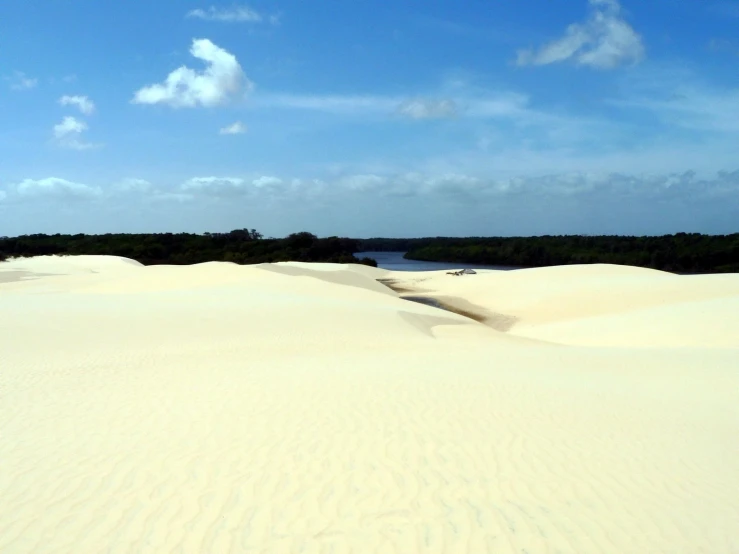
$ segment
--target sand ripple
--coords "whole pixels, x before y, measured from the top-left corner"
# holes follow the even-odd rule
[[[739,433],[739,351],[730,349],[591,349],[525,343],[464,318],[378,292],[354,275],[317,276],[230,267],[209,286],[203,274],[163,291],[164,273],[138,267],[123,275],[104,268],[97,277],[80,273],[0,286],[0,552],[13,554],[78,553],[413,553],[739,553]]]

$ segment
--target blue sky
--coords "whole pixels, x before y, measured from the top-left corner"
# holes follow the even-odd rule
[[[274,237],[305,230],[321,235],[376,236],[594,234],[730,233],[739,231],[739,0],[493,0],[483,1],[400,0],[393,2],[346,0],[205,3],[197,1],[120,2],[97,0],[4,0],[0,5],[0,236],[42,232],[224,231],[249,226]]]

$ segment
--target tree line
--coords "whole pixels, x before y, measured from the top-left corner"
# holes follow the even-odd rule
[[[88,235],[36,234],[13,237],[0,237],[0,261],[14,257],[26,257],[44,255],[112,255],[134,259],[145,265],[167,264],[184,265],[213,261],[225,261],[240,264],[270,263],[284,261],[355,263],[376,266],[376,261],[369,258],[359,259],[353,255],[358,249],[357,240],[337,237],[320,238],[308,232],[295,233],[283,238],[265,238],[254,229],[239,229],[224,233],[208,233],[200,234],[184,233],[116,234]]]
[[[405,257],[412,260],[527,267],[576,264],[607,263],[638,266],[680,273],[739,272],[739,233],[728,235],[706,235],[695,233],[680,233],[662,236],[594,236],[478,237],[457,238],[451,237],[353,239],[337,237],[320,238],[308,232],[295,233],[283,238],[265,238],[254,229],[239,229],[224,233],[170,233],[85,235],[36,234],[13,237],[0,237],[0,261],[8,258],[44,255],[76,255],[91,254],[120,256],[134,259],[145,265],[166,264],[181,265],[215,261],[226,261],[242,264],[267,263],[286,261],[377,264],[375,260],[367,257],[360,259],[353,254],[370,251],[406,251]]]
[[[479,237],[460,238],[409,239],[415,243],[402,239],[399,244],[411,246],[404,257],[412,260],[529,267],[578,264],[604,263],[637,266],[679,273],[708,273],[739,272],[739,233],[727,235],[707,235],[696,233],[678,233],[673,235],[655,236],[555,236],[492,238]],[[386,247],[390,244],[384,240],[370,245]]]

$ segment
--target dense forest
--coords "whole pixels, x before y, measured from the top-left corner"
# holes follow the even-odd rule
[[[455,238],[411,239],[416,244],[409,244],[408,239],[401,239],[401,244],[410,246],[405,257],[414,260],[532,267],[573,264],[606,263],[638,266],[680,273],[704,273],[739,272],[739,234],[725,235],[704,235],[696,233],[678,233],[673,235],[636,237],[630,236],[552,236],[497,238]],[[370,245],[389,247],[388,239],[370,239]]]
[[[377,264],[372,258],[357,259],[353,253],[372,251],[407,251],[405,257],[414,260],[530,267],[591,263],[610,263],[645,267],[680,273],[739,272],[739,234],[725,235],[709,235],[680,233],[673,235],[637,237],[625,236],[583,236],[497,237],[472,237],[466,238],[436,237],[405,239],[380,238],[356,239],[335,237],[319,238],[308,232],[295,233],[283,238],[265,238],[254,229],[242,229],[224,233],[191,234],[187,233],[76,235],[52,235],[38,234],[15,237],[0,237],[0,260],[15,257],[55,254],[60,255],[95,254],[121,256],[134,259],[145,265],[164,264],[191,264],[212,261],[228,261],[240,264],[291,261]]]
[[[359,252],[406,252],[421,247],[443,242],[449,240],[464,240],[464,239],[445,237],[428,237],[426,238],[379,238],[357,239]]]
[[[360,259],[354,257],[353,253],[359,251],[356,240],[336,237],[320,238],[306,232],[292,234],[283,239],[265,238],[255,230],[242,229],[224,233],[188,234],[190,233],[75,235],[53,235],[37,234],[14,237],[0,237],[0,260],[15,257],[25,257],[43,255],[114,255],[134,259],[145,265],[166,264],[178,265],[199,263],[211,261],[226,261],[242,264],[287,261],[354,263],[376,266],[376,262],[370,258]]]

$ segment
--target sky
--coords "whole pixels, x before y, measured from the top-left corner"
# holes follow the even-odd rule
[[[216,232],[253,227],[266,236],[280,237],[299,231],[352,237],[511,236],[574,234],[654,235],[684,232],[723,234],[739,231],[739,0],[320,0],[255,0],[249,3],[166,0],[131,2],[108,0],[3,0],[0,4],[0,237],[35,233]]]

